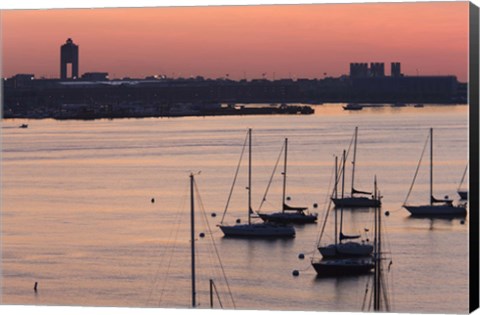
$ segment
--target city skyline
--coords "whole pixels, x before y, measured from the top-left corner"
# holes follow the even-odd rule
[[[265,77],[271,79],[336,77],[348,73],[350,62],[402,62],[402,72],[408,75],[456,75],[460,81],[467,81],[468,69],[468,2],[447,2],[443,3],[419,3],[282,5],[278,6],[163,8],[31,10],[2,11],[3,29],[3,77],[9,77],[18,73],[33,73],[37,77],[60,78],[59,68],[60,46],[70,37],[79,47],[80,74],[87,72],[108,72],[112,78],[164,75],[171,77],[203,76],[207,78],[228,77],[235,80]]]

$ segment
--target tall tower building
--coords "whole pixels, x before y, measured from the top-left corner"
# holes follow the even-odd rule
[[[378,63],[371,63],[370,66],[370,75],[373,77],[383,77],[385,76],[384,67],[384,63],[380,63],[376,62]]]
[[[350,77],[367,77],[368,75],[368,64],[366,63],[350,63]]]
[[[74,79],[79,77],[79,50],[78,45],[74,44],[71,38],[68,38],[65,44],[61,46],[60,59],[60,78],[63,80],[67,79],[67,65],[71,63],[71,76],[70,78]]]
[[[401,66],[400,62],[392,62],[391,65],[391,76],[394,77],[398,77],[402,76],[401,71]]]

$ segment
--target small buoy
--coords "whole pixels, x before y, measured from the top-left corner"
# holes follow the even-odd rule
[[[205,233],[202,232],[198,235],[202,238],[205,237]]]
[[[304,259],[304,257],[305,257],[303,253],[300,253],[298,256],[299,259]]]
[[[241,221],[242,220],[238,219],[236,221],[237,224],[241,223]]]
[[[299,276],[299,271],[297,270],[293,270],[292,275],[295,276]]]
[[[153,197],[151,200],[151,203],[155,203],[155,199]]]
[[[286,200],[290,201],[291,199],[289,195],[288,197],[287,195]]]
[[[211,217],[216,217],[216,213],[211,213]]]
[[[461,224],[463,225],[465,222],[464,220],[461,220],[460,223]]]
[[[385,216],[389,216],[390,214],[390,212],[389,211],[385,211]]]
[[[37,292],[37,290],[38,282],[35,282],[34,287],[34,291]]]
[[[313,205],[313,208],[317,208],[318,206],[317,202],[316,204],[315,202]]]

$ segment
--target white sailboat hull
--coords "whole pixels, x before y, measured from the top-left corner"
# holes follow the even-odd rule
[[[379,200],[369,198],[365,197],[345,197],[343,198],[331,198],[336,207],[377,207],[381,205],[381,201]]]
[[[462,206],[444,205],[431,205],[409,206],[405,205],[404,208],[408,210],[413,216],[465,216],[467,213],[466,208]]]
[[[258,223],[256,224],[241,224],[229,226],[221,225],[220,228],[224,234],[225,237],[257,238],[259,237],[278,238],[290,238],[295,237],[295,230],[292,226],[284,225],[277,225],[266,223]]]
[[[335,244],[331,244],[326,246],[322,246],[318,247],[319,252],[321,253],[324,258],[328,258],[351,257],[363,257],[371,255],[373,251],[373,246],[369,244],[363,244],[355,242],[345,242],[347,243]]]

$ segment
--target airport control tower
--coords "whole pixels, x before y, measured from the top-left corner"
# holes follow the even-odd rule
[[[60,77],[63,81],[67,79],[67,65],[71,63],[71,79],[75,79],[79,77],[79,50],[78,45],[74,44],[71,38],[68,38],[65,44],[61,46],[60,59],[61,64],[60,67]]]

